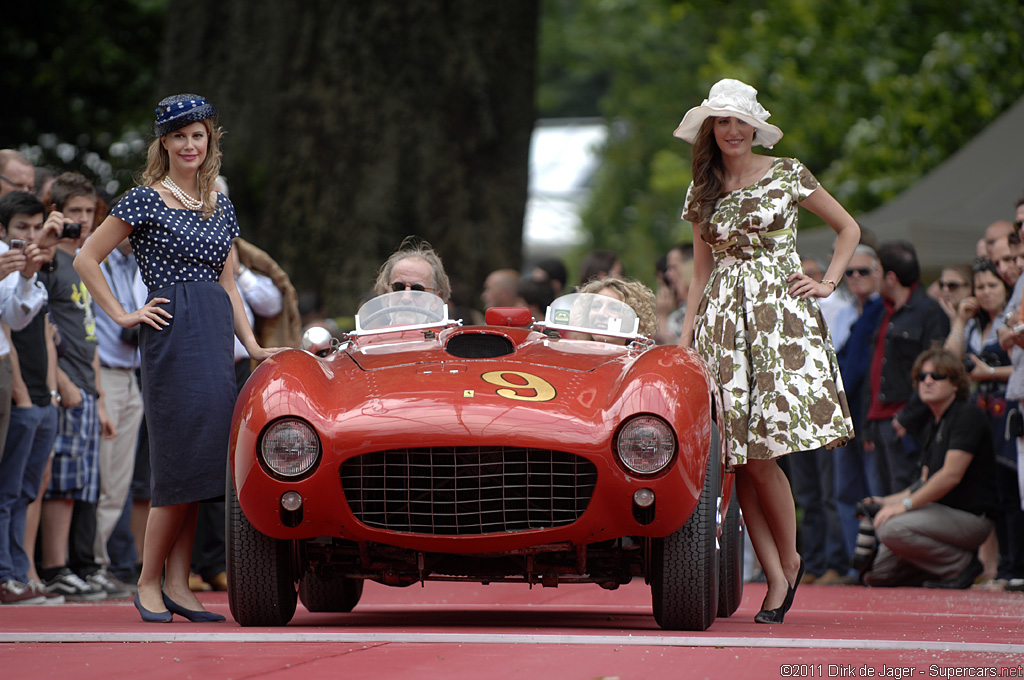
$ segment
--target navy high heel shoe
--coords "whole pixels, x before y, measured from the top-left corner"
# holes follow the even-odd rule
[[[136,592],[134,598],[134,605],[138,611],[141,617],[143,622],[152,623],[168,623],[172,621],[173,616],[171,611],[161,612],[154,612],[149,610],[142,606],[140,600],[138,592]]]
[[[796,589],[799,585],[804,573],[805,567],[803,559],[801,557],[799,570],[795,581],[795,585],[788,585],[787,593],[781,606],[775,609],[762,609],[755,617],[755,622],[765,624],[779,624],[784,623],[784,617],[791,607],[794,601]]]
[[[164,593],[162,593],[163,600],[165,605],[171,613],[177,614],[192,622],[221,622],[227,619],[222,615],[207,611],[195,610],[189,610],[179,605],[172,600]]]

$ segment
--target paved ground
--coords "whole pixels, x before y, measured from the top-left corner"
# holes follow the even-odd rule
[[[400,589],[367,584],[361,604],[350,614],[310,614],[300,606],[291,625],[279,629],[241,628],[231,620],[225,594],[202,594],[206,606],[230,617],[225,624],[191,624],[177,617],[171,625],[142,624],[129,601],[44,607],[6,607],[0,610],[0,675],[4,678],[58,678],[62,680],[102,680],[135,678],[258,679],[371,678],[463,679],[686,678],[1024,677],[1024,595],[1017,593],[899,589],[873,590],[850,586],[802,586],[784,626],[762,626],[751,621],[764,595],[764,585],[748,584],[740,611],[701,633],[668,633],[657,628],[651,613],[649,588],[638,582],[611,592],[590,585],[528,590],[525,586],[434,583]]]

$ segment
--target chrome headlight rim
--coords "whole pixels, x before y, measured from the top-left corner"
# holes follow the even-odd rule
[[[297,481],[307,478],[315,472],[322,460],[323,446],[318,432],[307,420],[294,416],[284,416],[269,422],[259,436],[257,448],[257,458],[262,468],[273,477],[286,481]],[[304,452],[297,454],[291,454],[286,451],[267,449],[276,445],[280,447],[289,442],[282,442],[274,438],[284,436],[288,429],[305,437]],[[294,456],[292,461],[285,459],[290,455]],[[297,455],[299,460],[293,459]]]
[[[615,435],[613,448],[617,460],[630,474],[645,477],[653,477],[666,471],[675,460],[679,449],[678,439],[674,430],[666,420],[658,415],[647,413],[639,413],[631,416],[621,423]],[[637,455],[637,450],[643,446],[638,441],[628,441],[639,434],[635,431],[641,428],[652,428],[656,431],[658,440],[655,444],[658,450],[653,456],[647,456]]]

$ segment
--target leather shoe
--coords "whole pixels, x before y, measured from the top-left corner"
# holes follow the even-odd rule
[[[782,606],[778,608],[769,610],[764,608],[755,615],[754,620],[756,623],[765,624],[780,624],[784,623],[785,612]]]
[[[796,589],[804,576],[805,567],[803,559],[801,557],[799,570],[795,581],[795,585],[789,585],[786,596],[782,605],[775,609],[763,609],[756,614],[754,620],[756,623],[767,624],[780,624],[784,623],[784,617],[791,607],[794,601]]]
[[[194,592],[205,592],[213,590],[211,584],[207,583],[197,574],[190,572],[188,581],[190,590]]]
[[[226,591],[228,587],[228,580],[225,572],[220,572],[212,578],[209,582],[213,589],[219,591]]]
[[[133,602],[141,617],[143,622],[152,623],[168,623],[172,621],[173,616],[171,611],[161,612],[154,612],[147,609],[141,604],[138,592],[136,591]],[[166,595],[164,598],[166,604]]]
[[[177,614],[192,622],[221,622],[227,619],[222,615],[207,611],[199,610],[189,610],[179,605],[172,600],[164,593],[162,593],[163,600],[170,613]]]
[[[795,597],[795,593],[803,578],[804,578],[805,568],[805,564],[801,556],[799,570],[796,578],[794,584],[789,587],[786,598],[783,604],[784,612],[782,613],[788,612],[792,605]]]
[[[966,589],[971,587],[978,576],[983,572],[984,568],[982,564],[976,556],[972,556],[971,560],[967,567],[958,575],[948,580],[928,580],[923,582],[922,586],[928,588],[951,589]]]

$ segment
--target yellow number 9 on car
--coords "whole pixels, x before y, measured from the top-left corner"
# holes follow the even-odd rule
[[[484,381],[500,387],[496,392],[501,397],[515,400],[544,402],[554,399],[557,393],[552,385],[540,377],[527,373],[516,371],[491,371],[480,376]]]

